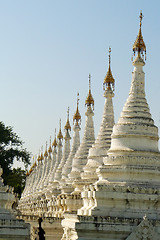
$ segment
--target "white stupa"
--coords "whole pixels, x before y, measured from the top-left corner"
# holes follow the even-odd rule
[[[62,170],[65,164],[70,152],[70,141],[71,139],[69,131],[71,131],[71,128],[69,120],[69,109],[68,107],[67,116],[67,120],[66,124],[64,128],[65,130],[65,134],[64,138],[65,142],[64,144],[63,155],[61,160],[59,164],[55,173],[55,181],[60,182],[60,181],[62,177]]]
[[[104,79],[104,84],[103,82],[104,90],[104,95],[105,99],[104,110],[102,118],[102,120],[98,135],[95,141],[95,142],[89,150],[88,161],[86,165],[83,170],[84,171],[81,175],[82,179],[87,182],[90,183],[94,183],[98,178],[96,171],[96,170],[103,162],[103,157],[107,155],[107,152],[110,147],[111,143],[111,136],[114,123],[114,115],[112,99],[114,96],[114,89],[115,81],[112,74],[111,69],[111,48],[109,48],[109,66],[108,71]]]
[[[104,158],[104,165],[98,168],[97,172],[99,179],[94,186],[95,190],[93,197],[94,204],[90,210],[90,216],[85,216],[80,212],[81,216],[78,216],[78,221],[75,227],[78,237],[73,239],[106,239],[113,240],[117,239],[121,240],[160,239],[160,217],[159,213],[160,181],[160,154],[158,148],[158,129],[154,124],[145,96],[144,83],[144,77],[143,66],[145,65],[144,56],[146,52],[146,47],[143,39],[141,30],[142,20],[142,12],[140,15],[140,27],[138,36],[133,46],[133,51],[138,54],[133,62],[134,68],[129,96],[125,104],[118,122],[113,128],[111,143],[111,147],[108,152],[108,156]],[[91,193],[88,190],[88,196]],[[88,228],[91,232],[88,234]],[[87,198],[86,194],[83,198]],[[84,215],[87,213],[84,210]]]
[[[79,102],[79,92],[77,95],[77,108],[75,113],[73,117],[73,125],[74,123],[73,132],[74,130],[73,138],[73,142],[72,147],[70,153],[62,170],[62,175],[61,184],[62,192],[69,191],[73,190],[71,183],[72,182],[68,175],[69,175],[70,171],[71,173],[72,167],[72,163],[76,153],[80,145],[80,137],[79,133],[81,129],[80,130],[81,116],[79,112],[79,106],[78,108]]]
[[[72,184],[76,189],[76,190],[80,190],[82,188],[83,184],[83,182],[81,185],[81,174],[83,171],[83,169],[87,162],[87,158],[89,151],[89,150],[94,142],[95,141],[94,128],[93,118],[94,114],[93,109],[94,111],[94,100],[91,93],[91,76],[89,73],[89,92],[85,102],[85,104],[87,107],[86,116],[86,120],[83,138],[81,143],[77,151],[73,160],[72,167],[72,169],[69,175],[70,180],[71,178]],[[78,186],[79,184],[79,188]]]

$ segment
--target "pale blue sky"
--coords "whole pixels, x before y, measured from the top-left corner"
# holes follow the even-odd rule
[[[160,54],[160,1],[138,0],[133,1],[125,0],[114,0],[110,1],[106,0],[61,0],[57,1],[51,0],[12,0],[4,1],[0,0],[0,82],[1,92],[0,96],[1,110],[1,120],[7,125],[13,126],[15,131],[25,143],[25,147],[34,154],[38,153],[40,147],[49,139],[50,135],[54,136],[54,129],[59,127],[59,119],[62,118],[62,127],[64,127],[66,116],[67,107],[70,106],[70,113],[71,119],[75,111],[77,90],[80,92],[80,110],[82,117],[82,127],[81,136],[83,134],[85,119],[85,108],[84,103],[88,90],[88,74],[91,73],[92,77],[92,93],[95,100],[95,135],[97,135],[101,120],[104,102],[102,83],[108,68],[108,47],[111,46],[112,50],[112,70],[116,83],[114,102],[115,116],[116,123],[123,106],[128,96],[133,68],[131,60],[132,52],[132,46],[138,33],[139,25],[139,14],[142,9],[144,17],[143,20],[142,31],[147,50],[147,60],[144,69],[146,76],[146,94],[153,118],[159,128],[160,110],[159,108],[160,96],[159,58]]]

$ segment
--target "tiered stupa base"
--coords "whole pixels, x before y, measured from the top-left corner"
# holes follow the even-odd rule
[[[152,239],[157,240],[159,239],[159,235],[158,233],[160,229],[160,221],[146,219],[145,217],[140,219],[125,218],[111,217],[105,217],[87,216],[85,217],[79,216],[78,219],[81,222],[76,222],[76,228],[78,237],[76,238],[70,238],[70,240],[76,240],[74,239],[81,240],[98,240],[96,239],[105,240],[107,239],[112,240],[142,240],[146,239],[150,240]]]

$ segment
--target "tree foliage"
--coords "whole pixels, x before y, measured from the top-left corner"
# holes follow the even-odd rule
[[[23,142],[22,142],[17,134],[13,132],[13,128],[8,126],[6,127],[4,123],[0,121],[0,164],[3,169],[3,173],[2,178],[4,179],[4,183],[12,186],[15,188],[15,192],[17,191],[19,192],[18,187],[19,189],[24,187],[24,181],[25,179],[24,174],[25,176],[25,171],[20,169],[20,168],[12,170],[13,163],[15,159],[18,161],[22,161],[24,164],[26,169],[29,163],[30,165],[30,154],[27,150],[23,148]],[[19,184],[21,185],[19,187],[18,183]]]
[[[18,197],[20,197],[23,190],[25,186],[26,175],[26,171],[21,169],[22,168],[16,168],[18,169],[12,168],[14,169],[10,171],[9,176],[8,174],[6,181],[7,179],[7,185],[14,187],[14,192],[17,193]]]

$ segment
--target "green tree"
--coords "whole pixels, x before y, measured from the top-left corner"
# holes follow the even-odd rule
[[[14,187],[14,192],[17,193],[18,197],[20,197],[23,190],[25,186],[26,175],[26,171],[21,169],[22,168],[16,168],[18,169],[13,168],[13,171],[12,169],[7,177],[7,185]]]
[[[30,165],[30,153],[24,148],[23,147],[23,142],[22,142],[17,134],[13,132],[13,128],[5,125],[3,122],[0,122],[0,164],[3,169],[2,179],[3,178],[4,179],[4,183],[13,186],[16,192],[20,194],[20,188],[22,192],[22,190],[24,186],[25,176],[25,171],[19,168],[18,169],[14,169],[12,170],[13,163],[15,159],[19,162],[21,160],[24,164],[26,169],[29,163]],[[18,181],[19,178],[19,183]]]

